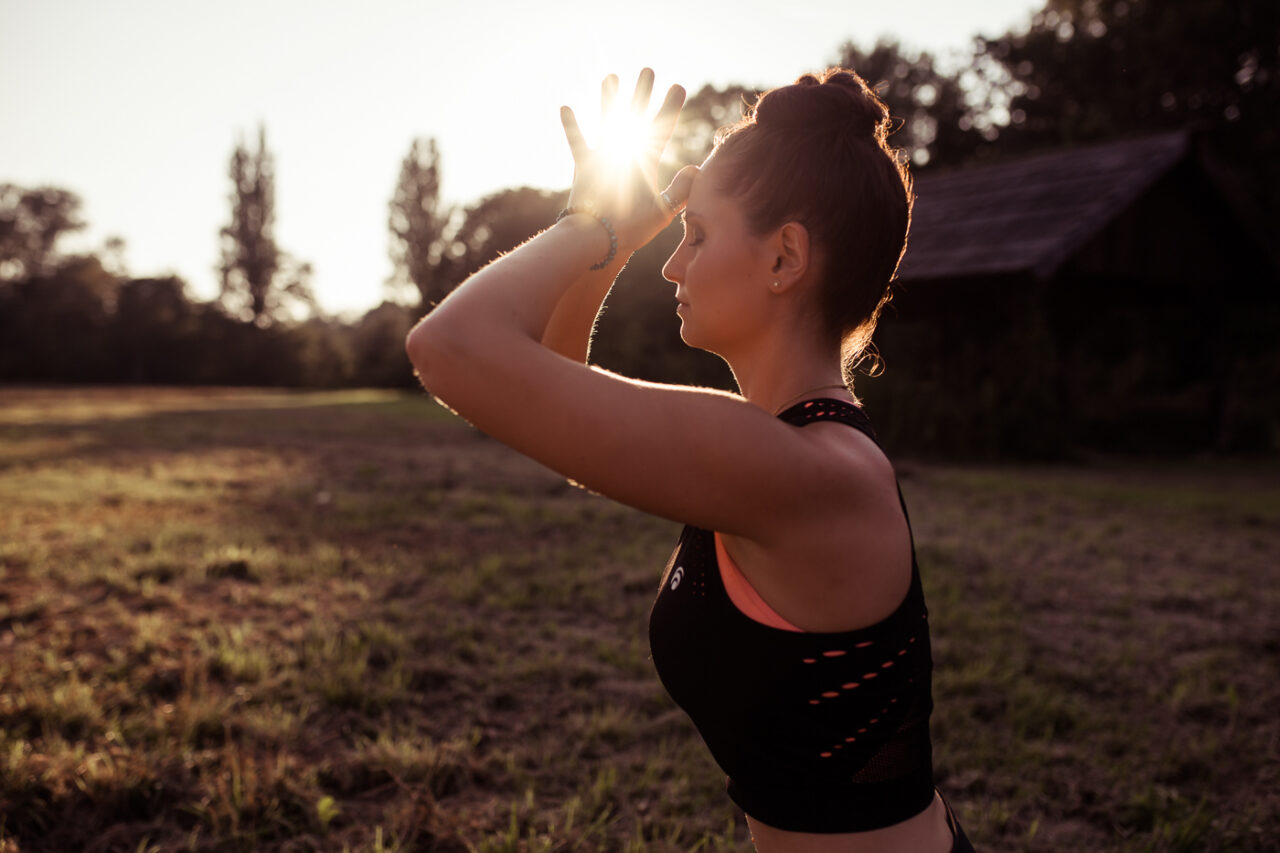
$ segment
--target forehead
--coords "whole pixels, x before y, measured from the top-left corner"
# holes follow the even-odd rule
[[[730,201],[719,188],[720,169],[715,162],[714,152],[703,163],[694,177],[688,198],[687,209],[695,214],[708,215],[713,213],[723,214]]]

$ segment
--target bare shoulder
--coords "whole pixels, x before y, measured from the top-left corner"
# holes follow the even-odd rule
[[[823,497],[818,510],[787,525],[777,540],[765,543],[725,538],[726,550],[763,599],[788,621],[809,631],[849,631],[881,621],[895,610],[907,593],[911,580],[912,551],[910,532],[899,500],[895,468],[879,446],[863,432],[840,423],[820,423],[798,429],[825,462],[819,482],[811,484]]]
[[[899,501],[896,471],[891,461],[874,439],[862,431],[843,423],[826,422],[795,428],[799,438],[809,445],[812,455],[822,460],[820,484],[815,484],[824,496],[823,510],[800,522],[801,529],[811,522],[826,527],[834,523],[838,528],[818,540],[840,542],[841,532],[861,518],[879,524],[902,515]]]
[[[861,430],[842,423],[829,422],[812,424],[801,428],[802,435],[820,445],[824,453],[829,453],[833,467],[855,490],[861,492],[869,488],[876,492],[889,491],[893,496],[896,505],[897,485],[896,474],[893,464],[875,440]]]

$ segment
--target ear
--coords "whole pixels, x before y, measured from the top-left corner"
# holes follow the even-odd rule
[[[776,230],[770,241],[773,265],[771,271],[772,278],[771,285],[776,282],[777,286],[771,286],[771,292],[782,293],[788,291],[804,278],[810,267],[812,261],[810,236],[807,228],[799,222],[792,221],[784,224]]]

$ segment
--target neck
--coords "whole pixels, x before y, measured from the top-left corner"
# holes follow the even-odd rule
[[[750,350],[737,353],[731,358],[726,357],[742,394],[748,401],[772,414],[782,407],[789,406],[811,396],[831,396],[844,397],[846,393],[827,386],[844,386],[839,353],[817,344],[818,336],[803,334],[779,334],[756,339]]]

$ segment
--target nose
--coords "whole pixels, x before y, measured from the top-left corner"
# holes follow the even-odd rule
[[[662,276],[668,281],[678,285],[682,283],[684,276],[686,263],[682,255],[683,242],[672,254],[662,268]]]

